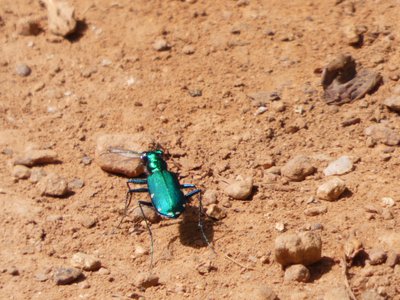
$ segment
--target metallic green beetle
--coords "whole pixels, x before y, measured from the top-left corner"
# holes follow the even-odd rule
[[[121,154],[130,157],[140,157],[146,166],[147,172],[147,178],[135,178],[129,179],[127,183],[128,189],[125,207],[125,213],[131,202],[132,194],[144,192],[150,194],[151,202],[139,200],[138,202],[151,238],[151,257],[153,253],[153,237],[142,207],[143,205],[151,207],[160,215],[168,218],[175,219],[179,217],[184,211],[187,204],[192,196],[199,194],[199,218],[198,225],[204,240],[208,246],[211,246],[205,234],[203,226],[202,217],[204,215],[201,197],[201,190],[196,188],[195,184],[180,184],[175,174],[169,171],[166,163],[163,157],[163,150],[148,151],[142,153],[126,150],[112,149],[111,152]],[[147,188],[143,187],[137,188],[132,188],[130,184],[147,184]],[[180,189],[193,188],[193,190],[185,195]],[[152,257],[151,264],[152,266]]]

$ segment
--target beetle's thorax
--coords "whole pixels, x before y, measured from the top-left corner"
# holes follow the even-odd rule
[[[162,171],[167,169],[167,165],[166,163],[158,153],[152,152],[148,152],[146,156],[147,160],[146,167],[148,172],[151,174],[158,171]]]

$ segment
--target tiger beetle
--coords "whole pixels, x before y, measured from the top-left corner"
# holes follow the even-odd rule
[[[203,238],[207,245],[211,246],[209,241],[204,231],[202,216],[204,214],[201,196],[201,190],[196,188],[195,184],[180,184],[175,174],[168,170],[167,164],[163,158],[163,150],[148,151],[140,153],[132,151],[126,150],[111,149],[110,152],[117,153],[131,157],[140,157],[146,167],[148,173],[147,178],[132,178],[127,181],[128,189],[125,204],[125,215],[131,202],[133,193],[149,193],[152,202],[140,200],[138,203],[150,236],[151,244],[151,267],[153,262],[153,236],[149,225],[144,213],[142,206],[147,206],[153,208],[160,215],[167,218],[174,219],[178,218],[184,211],[187,204],[194,195],[199,194],[199,217],[198,224]],[[132,188],[130,184],[147,184],[147,187]],[[186,194],[182,193],[182,189],[191,188],[195,189]]]

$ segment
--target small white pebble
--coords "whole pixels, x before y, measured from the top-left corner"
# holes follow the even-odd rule
[[[283,222],[279,222],[275,224],[275,228],[278,232],[282,232],[286,231],[285,224]]]
[[[383,205],[389,207],[393,207],[395,204],[395,200],[394,202],[393,198],[387,197],[383,197],[381,200]]]

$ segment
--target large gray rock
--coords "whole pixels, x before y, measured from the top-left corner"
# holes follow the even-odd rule
[[[312,175],[316,170],[310,158],[306,156],[301,155],[295,157],[287,162],[281,169],[281,174],[289,179],[289,180],[294,181],[300,181],[304,180],[307,176]]]
[[[325,176],[340,175],[345,174],[353,170],[354,166],[352,160],[347,156],[342,156],[340,157],[334,161],[333,161],[325,168],[323,172]]]
[[[297,234],[289,233],[283,234],[277,237],[275,241],[275,255],[276,261],[284,267],[293,264],[298,264],[307,265],[315,263],[321,259],[322,247],[322,242],[320,237],[317,233],[313,232],[302,232]]]

